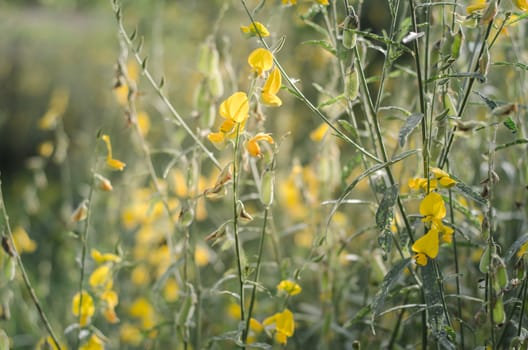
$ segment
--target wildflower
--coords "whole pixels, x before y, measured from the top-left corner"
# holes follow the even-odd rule
[[[316,142],[320,142],[323,139],[329,128],[329,125],[326,123],[322,123],[314,130],[310,133],[310,139]]]
[[[116,170],[122,171],[126,165],[125,163],[113,158],[112,155],[112,148],[110,138],[108,135],[104,134],[101,137],[104,142],[105,142],[107,149],[107,159],[106,161],[108,166],[113,169]]]
[[[82,290],[82,294],[78,292],[73,298],[72,303],[72,313],[76,316],[80,316],[79,323],[81,327],[82,327],[88,324],[95,311],[93,299],[88,292]]]
[[[106,192],[111,192],[113,189],[113,187],[110,181],[110,180],[99,174],[95,174],[95,175],[97,182],[98,188]]]
[[[130,344],[134,346],[140,345],[142,338],[141,330],[134,326],[128,323],[125,323],[121,325],[120,330],[120,337],[123,342],[123,343]]]
[[[154,325],[154,310],[152,306],[148,300],[142,297],[140,297],[134,301],[129,310],[129,314],[133,317],[141,319],[143,328],[146,329],[152,328]]]
[[[444,202],[441,195],[435,192],[431,192],[422,200],[419,208],[420,214],[425,217],[421,220],[424,222],[429,222],[431,221],[436,222],[441,221],[441,219],[445,217],[446,213],[445,203]]]
[[[265,319],[262,323],[263,326],[267,326],[274,325],[275,331],[275,339],[281,344],[287,344],[287,338],[293,336],[295,328],[294,319],[293,315],[291,311],[286,308],[283,312],[277,313]]]
[[[431,171],[436,178],[442,187],[448,188],[454,186],[457,182],[450,177],[448,173],[438,168],[431,168]]]
[[[201,245],[197,245],[195,250],[194,257],[197,266],[202,267],[208,265],[210,261],[210,254],[209,250],[205,247]]]
[[[13,239],[15,247],[18,253],[21,254],[25,252],[30,253],[34,252],[37,248],[36,242],[31,239],[26,231],[23,227],[19,226],[13,230]]]
[[[476,0],[466,7],[466,11],[468,14],[472,14],[478,11],[483,10],[486,6],[486,0]]]
[[[74,211],[71,216],[71,221],[76,222],[82,221],[86,219],[88,211],[88,200],[83,200],[79,205]]]
[[[104,254],[100,252],[96,249],[92,249],[91,251],[91,255],[94,261],[100,264],[108,262],[118,263],[121,262],[121,257],[117,255],[110,253],[104,253]]]
[[[94,288],[100,287],[104,287],[108,286],[108,283],[111,282],[111,269],[109,265],[102,265],[95,269],[92,273],[89,278],[89,284]]]
[[[282,105],[282,100],[275,94],[280,90],[281,84],[281,74],[278,68],[276,66],[271,72],[267,80],[264,85],[261,93],[261,97],[264,104],[275,107],[278,107]]]
[[[38,145],[38,153],[41,157],[45,158],[49,158],[53,153],[54,149],[54,146],[52,142],[50,141],[46,141],[41,143]]]
[[[261,23],[257,21],[256,21],[247,26],[242,26],[241,25],[240,30],[249,37],[257,36],[260,34],[261,37],[266,37],[270,35],[270,34],[267,28]]]
[[[285,5],[295,5],[297,2],[297,0],[282,0],[282,4]]]
[[[248,59],[248,63],[251,67],[254,72],[259,76],[263,74],[263,72],[267,71],[271,69],[273,64],[273,57],[272,53],[268,50],[263,48],[257,48],[249,55]]]
[[[512,0],[512,1],[517,8],[522,11],[528,11],[528,1],[526,0]]]
[[[317,3],[321,5],[328,6],[329,4],[329,0],[316,0]]]
[[[439,247],[439,243],[438,230],[435,228],[431,228],[427,233],[416,241],[414,243],[411,248],[414,252],[418,253],[415,257],[416,263],[423,266],[427,264],[427,258],[434,259],[438,255]]]
[[[54,129],[56,125],[58,120],[64,113],[68,105],[69,96],[69,92],[64,89],[56,89],[52,94],[48,110],[38,121],[38,126],[40,129],[47,130]]]
[[[150,128],[151,124],[149,115],[145,112],[143,111],[139,111],[141,112],[138,112],[136,117],[137,119],[137,125],[140,132],[143,137],[147,135],[150,130]]]
[[[410,189],[416,190],[420,189],[424,191],[427,191],[428,181],[426,178],[412,178],[408,181],[408,185]],[[433,179],[429,179],[429,190],[433,190],[437,188],[438,184],[437,180]]]
[[[35,347],[36,350],[46,349],[53,350],[59,350],[59,348],[56,344],[52,337],[49,334],[47,337],[43,338],[42,337]],[[60,348],[63,349],[67,349],[65,345],[61,343],[59,343]]]
[[[79,350],[104,350],[104,346],[103,342],[96,334],[92,334],[87,343],[86,343],[79,347]]]
[[[289,295],[289,296],[293,296],[299,294],[302,290],[301,286],[295,282],[290,280],[283,280],[278,284],[277,288],[278,290],[283,292]]]
[[[179,288],[178,284],[175,279],[171,278],[169,280],[168,278],[163,289],[163,295],[166,301],[171,302],[173,302],[177,300],[179,296]]]
[[[235,123],[240,123],[246,120],[249,116],[249,102],[246,93],[242,92],[236,92],[230,96],[230,97],[223,101],[219,108],[219,112],[222,117]]]
[[[258,143],[258,141],[265,141],[269,143],[270,144],[274,144],[274,140],[273,139],[269,134],[259,133],[253,137],[247,142],[246,147],[249,153],[252,157],[261,157],[262,155],[261,149]]]
[[[117,316],[115,312],[115,308],[118,304],[119,300],[118,296],[116,292],[112,290],[107,290],[101,294],[101,300],[104,301],[105,305],[103,309],[103,314],[107,321],[111,323],[115,323],[119,322],[119,318]]]

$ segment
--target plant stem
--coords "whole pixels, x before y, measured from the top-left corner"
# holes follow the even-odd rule
[[[0,178],[0,205],[2,208],[2,214],[6,229],[7,229],[7,238],[9,241],[9,245],[12,250],[13,256],[21,273],[25,285],[30,295],[32,301],[36,308],[40,318],[44,325],[54,344],[58,350],[62,349],[57,337],[42,307],[25,269],[22,259],[15,246],[11,228],[10,225],[5,202],[3,196],[1,177]]]
[[[250,322],[256,297],[256,285],[258,284],[260,275],[262,254],[263,252],[264,241],[266,233],[266,227],[269,209],[270,208],[266,207],[264,213],[264,220],[259,243],[258,252],[257,262],[255,275],[255,279],[252,290],[250,300],[247,316],[245,330],[246,328],[245,336],[242,340],[245,345],[246,342],[250,327]]]
[[[240,123],[237,123],[235,141],[233,155],[233,184],[232,188],[233,194],[233,226],[235,241],[235,249],[238,273],[239,291],[240,313],[240,321],[244,323],[245,317],[244,288],[244,280],[242,271],[240,239],[238,229],[238,190],[238,177],[237,170],[238,172],[237,164],[240,134]],[[246,339],[248,330],[245,326],[242,332],[242,339]],[[245,345],[241,347],[245,349]]]

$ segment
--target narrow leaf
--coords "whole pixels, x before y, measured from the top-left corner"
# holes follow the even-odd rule
[[[514,134],[518,132],[518,128],[516,123],[515,122],[511,117],[507,117],[506,120],[503,121],[503,125]]]
[[[514,257],[522,246],[527,242],[528,242],[528,234],[524,234],[524,235],[518,238],[510,247],[505,255],[505,261],[508,262]]]
[[[411,258],[407,258],[397,262],[387,274],[384,278],[380,289],[374,298],[371,307],[373,311],[372,316],[372,320],[381,313],[386,298],[389,292],[392,287],[398,280],[402,274],[404,270],[409,264],[412,260]]]
[[[524,144],[528,143],[528,139],[518,139],[516,140],[511,142],[496,146],[495,151],[500,150],[511,147],[512,146],[520,144]]]
[[[483,206],[487,205],[487,200],[479,194],[474,191],[471,187],[461,181],[460,179],[453,175],[450,175],[453,179],[457,181],[456,185],[453,187],[460,192],[466,197],[474,201]]]
[[[393,208],[395,204],[398,197],[399,187],[397,183],[392,186],[387,188],[381,201],[376,213],[376,222],[377,226],[380,231],[380,235],[378,238],[378,242],[384,253],[385,258],[390,252],[392,241],[391,223],[394,216],[393,213]]]
[[[402,128],[400,129],[399,136],[399,144],[402,148],[405,144],[406,140],[408,136],[416,126],[420,123],[423,118],[423,113],[417,113],[409,116],[406,121]]]

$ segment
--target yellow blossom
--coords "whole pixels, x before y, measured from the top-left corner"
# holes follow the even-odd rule
[[[427,233],[416,241],[414,243],[412,246],[412,250],[417,253],[425,254],[428,258],[433,259],[438,255],[439,247],[439,243],[438,230],[435,228],[431,228]],[[417,263],[419,263],[418,260],[417,258]]]
[[[118,263],[121,262],[121,258],[117,255],[110,253],[104,253],[104,254],[100,252],[96,249],[92,249],[91,251],[91,255],[94,261],[100,264],[108,262]]]
[[[282,105],[281,99],[276,95],[280,89],[281,85],[281,74],[279,69],[276,66],[271,72],[263,87],[261,94],[262,102],[267,105],[274,107],[278,107]]]
[[[52,337],[48,335],[47,337],[43,338],[40,339],[40,340],[35,347],[36,350],[40,350],[44,349],[51,350],[59,350]],[[66,350],[67,348],[64,344],[60,343],[59,342],[60,349]]]
[[[58,120],[64,113],[68,105],[69,95],[69,91],[60,88],[53,91],[49,105],[48,111],[39,119],[38,124],[38,128],[45,130],[54,129],[56,125]]]
[[[82,295],[82,301],[81,299],[81,295],[79,292],[74,295],[72,302],[72,313],[76,316],[80,316],[79,322],[81,327],[82,327],[88,324],[95,311],[93,299],[89,293],[83,290]]]
[[[174,278],[171,278],[167,280],[163,289],[163,295],[166,301],[171,302],[172,302],[176,301],[179,297],[179,288],[178,284]]]
[[[486,5],[486,0],[476,0],[466,7],[466,12],[469,14],[479,11],[485,8],[487,4]]]
[[[261,23],[257,21],[256,21],[246,26],[241,26],[240,29],[243,33],[250,37],[257,36],[260,34],[260,36],[265,37],[269,36],[270,34],[267,28]]]
[[[136,346],[140,344],[142,340],[142,336],[141,331],[140,329],[128,323],[125,323],[121,325],[120,330],[120,337],[123,342],[123,343],[130,344],[134,346]]]
[[[319,142],[323,139],[327,132],[329,128],[329,125],[326,123],[322,123],[314,130],[310,133],[310,139],[316,142]]]
[[[210,253],[208,249],[202,245],[197,245],[195,250],[194,257],[197,266],[202,267],[208,265],[210,260]]]
[[[46,141],[41,143],[38,145],[38,153],[41,157],[48,158],[53,154],[54,148],[54,144],[50,141]]]
[[[265,72],[271,69],[273,65],[273,57],[272,53],[268,50],[263,48],[257,48],[249,55],[248,59],[248,63],[251,67],[254,72],[259,76]]]
[[[30,238],[26,230],[21,226],[17,226],[13,231],[13,238],[14,244],[16,249],[19,254],[26,253],[30,253],[34,252],[37,248],[37,244]]]
[[[112,290],[107,290],[101,294],[101,300],[105,301],[105,306],[103,309],[103,314],[107,321],[111,323],[115,323],[119,322],[119,318],[117,316],[115,312],[115,308],[118,304],[119,300],[118,296],[116,292]]]
[[[448,188],[454,186],[457,182],[450,177],[448,173],[438,168],[433,167],[432,169],[431,167],[431,171],[436,178],[442,187]]]
[[[143,329],[149,329],[153,327],[155,323],[154,316],[154,310],[152,306],[149,301],[142,297],[140,297],[134,301],[129,310],[129,314],[133,317],[141,319]]]
[[[301,286],[295,282],[290,280],[283,280],[278,284],[277,288],[278,290],[283,292],[291,296],[293,296],[299,294],[302,290]]]
[[[297,0],[282,0],[282,4],[287,5],[295,5],[297,2]]]
[[[116,170],[122,171],[126,165],[125,163],[113,158],[112,155],[112,147],[111,143],[110,138],[108,135],[104,134],[100,138],[105,142],[107,149],[107,159],[106,161],[108,166],[113,169]]]
[[[440,220],[445,217],[446,211],[445,204],[441,195],[435,192],[431,192],[421,201],[419,211],[420,209],[420,214],[425,217],[421,221],[427,222],[431,221],[436,222]]]
[[[258,143],[258,141],[265,141],[271,144],[275,143],[273,139],[269,134],[259,133],[253,137],[249,140],[247,141],[246,145],[246,149],[247,149],[249,154],[253,157],[261,157],[262,155],[261,149]]]
[[[86,343],[79,347],[79,350],[104,350],[104,344],[102,340],[95,334],[92,334],[88,341]]]
[[[222,117],[226,119],[230,120],[236,123],[240,123],[244,121],[248,118],[249,114],[249,102],[246,93],[242,92],[236,92],[222,102],[219,108],[219,112]]]
[[[274,326],[275,330],[275,339],[281,344],[286,344],[287,338],[293,336],[295,328],[294,318],[292,312],[286,308],[283,312],[277,313],[267,318],[262,322],[263,326]]]
[[[131,273],[131,279],[132,283],[138,286],[140,286],[148,284],[150,280],[150,274],[147,268],[143,265],[139,265],[135,267],[134,267]]]
[[[102,265],[95,269],[92,273],[89,278],[89,284],[94,288],[96,288],[101,287],[106,288],[111,280],[112,276],[111,275],[111,269],[109,265]]]
[[[322,5],[326,5],[325,6],[329,5],[329,0],[316,0],[316,2]]]
[[[207,135],[208,140],[212,142],[214,146],[220,149],[224,146],[225,142],[225,134],[222,132],[212,132]]]
[[[528,0],[512,0],[512,1],[517,8],[522,11],[528,11]]]

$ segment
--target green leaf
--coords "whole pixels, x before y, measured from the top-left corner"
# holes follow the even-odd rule
[[[405,123],[400,130],[399,135],[399,143],[400,147],[404,147],[406,140],[408,136],[417,125],[422,121],[424,114],[422,113],[415,113],[417,114],[413,114],[408,117]]]
[[[507,117],[506,120],[503,121],[503,125],[514,134],[518,132],[517,124],[513,120],[511,117]]]
[[[472,188],[461,181],[460,179],[453,175],[450,175],[453,179],[457,181],[456,185],[453,187],[460,192],[466,197],[474,201],[483,206],[487,205],[487,200],[479,194],[475,192]]]
[[[522,246],[527,242],[528,242],[528,234],[524,234],[524,235],[518,238],[510,247],[505,255],[505,261],[508,262],[514,257]]]
[[[3,329],[0,329],[0,350],[9,350],[9,345],[10,343],[9,338]]]
[[[373,311],[372,316],[372,320],[381,313],[386,298],[389,292],[392,287],[398,280],[404,271],[413,259],[407,258],[397,262],[387,274],[384,278],[380,289],[374,298],[371,304],[371,308]]]
[[[325,40],[309,40],[302,42],[303,43],[301,44],[318,46],[335,56],[336,55],[336,51],[334,47],[331,44],[331,43]]]
[[[392,240],[391,223],[394,216],[393,213],[393,208],[395,204],[398,197],[399,189],[398,183],[393,185],[387,188],[381,201],[376,213],[376,222],[377,226],[380,231],[380,235],[378,238],[378,243],[383,250],[385,259],[390,252],[392,244]]]
[[[438,285],[436,272],[435,270],[434,261],[429,260],[427,264],[420,269],[421,271],[424,294],[424,298],[427,309],[428,324],[429,324],[435,337],[439,340],[441,339],[447,341],[447,338],[443,339],[442,334],[445,324],[445,317],[442,305],[442,296]],[[450,349],[452,348],[448,347],[446,348]]]
[[[457,30],[459,31],[454,35],[453,40],[451,47],[451,56],[453,59],[457,59],[459,57],[460,53],[461,44],[462,44],[463,35],[461,30]]]
[[[332,105],[346,98],[345,97],[344,95],[339,95],[334,98],[329,99],[321,103],[316,107],[319,109],[323,107]]]
[[[475,95],[476,94],[480,97],[481,97],[491,111],[497,107],[497,103],[494,101],[490,99],[484,95],[477,91],[475,91]]]

